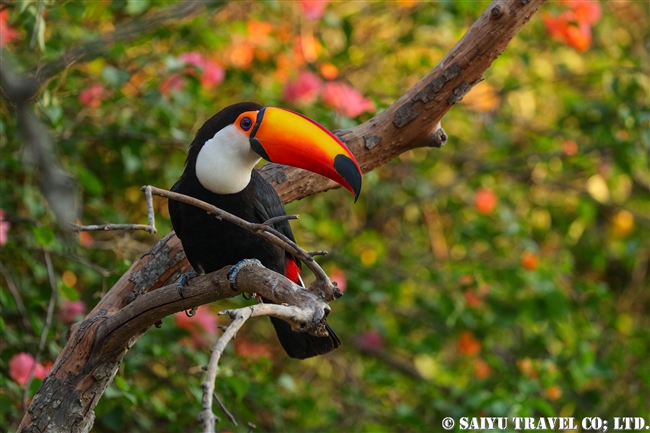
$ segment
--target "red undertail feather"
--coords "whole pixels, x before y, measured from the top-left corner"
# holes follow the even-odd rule
[[[285,277],[297,284],[301,285],[300,273],[300,269],[297,263],[293,257],[287,257],[285,271]]]

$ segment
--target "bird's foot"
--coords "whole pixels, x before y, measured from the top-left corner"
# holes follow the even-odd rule
[[[228,274],[228,277],[231,289],[234,291],[237,291],[235,284],[237,275],[240,270],[245,267],[250,266],[258,266],[263,267],[260,261],[256,259],[245,259],[232,266]],[[254,298],[255,294],[248,298],[244,292],[243,297],[249,300]]]
[[[184,300],[183,289],[188,283],[188,280],[199,275],[195,272],[191,271],[192,272],[183,273],[178,281],[177,288],[180,297]],[[185,313],[188,317],[193,317],[196,313],[198,307],[195,307],[190,310],[186,310]]]
[[[187,272],[182,274],[179,279],[177,284],[177,288],[179,296],[184,299],[183,291],[184,285],[185,287],[188,283],[188,279],[189,280],[199,275],[195,272],[191,271],[192,272]]]

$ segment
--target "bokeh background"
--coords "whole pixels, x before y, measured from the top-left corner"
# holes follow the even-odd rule
[[[284,356],[266,319],[249,322],[223,357],[216,390],[240,424],[235,428],[224,416],[218,429],[247,432],[252,422],[258,431],[333,432],[436,431],[445,416],[641,416],[650,422],[649,230],[650,222],[648,17],[649,3],[564,1],[546,3],[486,73],[483,81],[442,119],[450,140],[444,149],[415,149],[366,175],[358,204],[344,190],[335,190],[288,204],[288,211],[302,216],[292,224],[299,243],[306,249],[328,249],[331,255],[318,259],[346,294],[334,304],[330,322],[344,343],[335,353],[300,362]],[[50,132],[62,167],[76,179],[80,223],[146,223],[142,184],[169,188],[181,174],[188,144],[203,121],[225,106],[246,99],[297,110],[334,130],[357,125],[390,105],[436,65],[490,3],[481,1],[466,2],[401,0],[384,2],[250,1],[209,5],[198,15],[169,21],[107,48],[94,60],[71,65],[44,84],[35,101],[36,114]],[[81,318],[144,251],[171,230],[166,201],[156,198],[158,235],[141,232],[84,233],[71,239],[60,231],[38,185],[39,176],[23,149],[14,114],[3,99],[0,124],[1,356],[0,429],[15,427],[22,416],[23,398],[32,396],[64,344],[68,326]],[[215,315],[218,310],[249,304],[240,298],[202,307],[192,320],[182,314],[166,318],[161,329],[151,329],[131,350],[97,408],[96,432],[196,431],[204,366],[224,319]],[[35,2],[0,2],[0,46],[25,74],[58,58],[64,50],[172,6],[172,2],[139,0]],[[51,293],[51,276],[59,298],[43,352],[34,361]],[[23,395],[31,366],[36,375]],[[44,251],[52,258],[52,272],[48,272]]]

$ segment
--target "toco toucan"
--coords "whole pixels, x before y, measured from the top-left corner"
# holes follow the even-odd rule
[[[285,109],[262,106],[256,103],[244,102],[227,107],[205,122],[190,145],[184,172],[171,190],[197,198],[250,222],[262,223],[274,217],[286,215],[282,201],[275,190],[254,168],[260,159],[305,169],[330,178],[349,190],[357,198],[361,188],[361,170],[354,156],[340,140],[325,128],[304,116]],[[176,201],[169,200],[169,210],[175,233],[180,239],[189,262],[197,272],[212,272],[245,259],[257,259],[267,268],[284,275],[297,284],[301,284],[299,262],[284,250],[226,221],[222,221],[196,207]],[[281,344],[290,357],[301,359],[327,353],[339,347],[341,342],[331,328],[327,325],[328,337],[318,337],[302,332],[293,332],[289,324],[279,319],[270,317]],[[288,221],[275,223],[273,227],[293,241],[294,237]]]

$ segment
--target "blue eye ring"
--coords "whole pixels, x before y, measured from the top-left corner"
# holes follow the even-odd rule
[[[252,120],[248,117],[244,117],[240,122],[240,125],[242,129],[246,131],[250,130],[253,125],[253,124]]]

